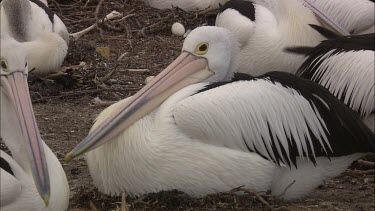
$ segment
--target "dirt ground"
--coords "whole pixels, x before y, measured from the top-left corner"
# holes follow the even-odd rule
[[[67,174],[71,191],[70,210],[101,210],[117,210],[122,200],[118,197],[111,197],[99,193],[92,183],[84,157],[82,156],[68,163],[64,162],[64,156],[86,136],[95,118],[106,106],[94,103],[94,99],[98,97],[104,101],[117,101],[133,94],[142,87],[147,76],[155,75],[172,61],[179,53],[183,42],[181,37],[176,37],[171,34],[170,27],[176,21],[183,23],[185,27],[191,29],[197,26],[206,24],[211,20],[211,16],[194,13],[186,13],[176,9],[165,11],[159,11],[148,7],[138,0],[106,0],[100,8],[98,15],[100,20],[113,10],[123,13],[128,18],[119,22],[114,21],[106,25],[100,24],[101,30],[96,29],[77,40],[71,40],[69,48],[69,52],[65,62],[65,75],[59,76],[38,77],[30,75],[30,87],[36,116],[43,138],[60,160]],[[358,163],[341,176],[325,183],[305,199],[291,202],[286,202],[270,197],[265,197],[266,201],[275,209],[288,210],[375,210],[374,181],[374,175],[366,175],[358,173],[352,169],[361,167]],[[239,195],[232,193],[222,193],[197,199],[189,197],[181,192],[170,191],[151,194],[137,198],[127,198],[130,210],[267,210],[267,207],[252,194]],[[85,6],[87,0],[62,0],[58,1],[50,1],[50,6],[61,18],[66,24],[71,33],[81,30],[95,23],[95,10],[98,4],[98,0],[92,0]],[[96,47],[109,47],[110,51],[109,61],[95,53]],[[371,161],[375,157],[369,157]],[[113,75],[108,75],[113,71]]]

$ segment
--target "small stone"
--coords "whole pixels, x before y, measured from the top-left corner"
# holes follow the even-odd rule
[[[154,78],[156,77],[154,76],[148,76],[145,80],[145,84],[147,84]]]
[[[116,84],[118,81],[119,80],[113,79],[109,79],[109,82],[112,84]]]
[[[332,203],[328,202],[324,202],[320,203],[319,207],[324,208],[328,208],[332,206]]]

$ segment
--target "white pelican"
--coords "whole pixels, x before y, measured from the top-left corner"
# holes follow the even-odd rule
[[[352,34],[357,34],[374,33],[374,29],[375,19],[374,15],[375,13],[375,5],[373,0],[312,0],[305,0],[312,3],[321,10],[323,11],[334,20]]]
[[[375,79],[374,72],[375,66],[374,62],[375,40],[375,34],[356,35],[340,37],[341,36],[334,37],[334,33],[330,32],[323,28],[316,26],[312,26],[324,34],[330,34],[331,38],[322,42],[315,47],[304,47],[288,48],[289,51],[294,51],[299,53],[306,54],[307,58],[298,71],[297,75],[314,81],[327,88],[332,93],[346,104],[352,109],[360,114],[365,122],[374,133],[375,131]]]
[[[2,37],[1,42],[1,59],[0,63],[1,95],[1,137],[12,154],[12,158],[6,152],[0,151],[1,182],[0,191],[0,210],[5,211],[62,211],[67,210],[69,199],[69,189],[67,179],[61,165],[56,157],[48,147],[41,139],[40,135],[33,112],[27,82],[27,72],[26,54],[21,45],[12,38],[6,39]]]
[[[310,28],[308,24],[320,25],[320,23],[312,11],[304,5],[302,0],[259,0],[252,2],[244,0],[230,0],[221,7],[221,11],[217,16],[215,25],[221,27],[228,29],[235,34],[241,45],[241,52],[239,55],[240,68],[237,70],[242,73],[247,73],[257,77],[269,71],[279,71],[295,73],[304,60],[304,56],[298,56],[287,53],[283,51],[285,47],[298,45],[307,46],[316,46],[324,37],[314,30]]]
[[[176,60],[135,95],[111,106],[100,114],[89,135],[65,157],[69,160],[88,151],[87,160],[92,178],[99,190],[107,194],[119,194],[123,192],[132,195],[137,195],[164,190],[178,189],[192,196],[202,196],[206,194],[229,190],[241,186],[261,191],[271,190],[274,195],[289,199],[299,198],[307,194],[326,179],[339,175],[355,160],[367,152],[375,151],[374,135],[363,123],[356,114],[321,86],[311,81],[286,73],[275,72],[255,78],[242,74],[232,75],[237,67],[236,55],[239,51],[238,43],[227,29],[209,26],[195,29],[187,37],[183,46],[182,53]]]
[[[9,35],[23,44],[27,51],[27,58],[30,70],[35,68],[34,73],[39,74],[45,74],[56,71],[62,64],[66,56],[69,42],[69,34],[64,24],[59,17],[55,14],[42,2],[38,0],[3,0],[1,3],[1,34]]]
[[[213,10],[218,9],[220,4],[224,4],[224,3],[229,0],[144,0],[145,3],[151,7],[163,10],[166,9],[170,9],[173,7],[178,7],[186,11],[207,10]]]

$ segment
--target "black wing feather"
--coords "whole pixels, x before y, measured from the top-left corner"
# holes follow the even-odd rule
[[[300,78],[289,73],[277,72],[270,72],[261,77],[269,77],[270,81],[278,82],[284,86],[292,88],[296,90],[306,99],[317,108],[317,112],[319,113],[326,125],[328,138],[333,151],[328,150],[326,155],[323,148],[315,137],[313,137],[314,148],[316,156],[323,156],[334,157],[347,155],[360,152],[375,152],[375,134],[363,123],[358,114],[353,111],[344,104],[322,86],[312,81]],[[327,144],[324,148],[328,149]]]
[[[4,158],[0,157],[0,168],[4,170],[10,174],[14,176],[14,173],[11,168],[9,164]]]
[[[340,35],[339,35],[333,31],[332,31],[321,26],[320,26],[313,24],[309,24],[310,27],[317,31],[326,38],[328,39],[332,39],[340,37]]]
[[[370,34],[359,35],[340,37],[335,39],[327,40],[322,42],[317,46],[312,49],[307,54],[307,58],[304,62],[300,67],[296,74],[301,77],[312,80],[314,79],[315,83],[321,81],[323,73],[318,77],[313,77],[316,73],[321,65],[323,61],[321,58],[328,55],[328,57],[342,53],[352,51],[375,50],[375,34],[374,33]],[[344,100],[346,94],[345,90],[340,100]]]
[[[227,2],[222,6],[220,8],[220,12],[222,12],[226,10],[227,9],[233,9],[238,11],[239,13],[248,18],[252,21],[255,21],[255,8],[254,3],[250,1],[238,0],[231,0]]]
[[[289,73],[283,72],[270,72],[266,74],[258,77],[253,77],[246,74],[235,74],[232,81],[214,83],[206,86],[201,92],[216,88],[233,82],[246,80],[249,81],[261,79],[266,79],[274,83],[279,83],[285,87],[294,89],[300,93],[304,98],[308,100],[311,106],[316,108],[316,111],[321,117],[326,126],[326,134],[330,145],[332,149],[332,152],[327,143],[323,142],[323,147],[319,141],[320,137],[315,137],[310,128],[308,128],[314,148],[314,153],[316,157],[336,157],[348,155],[361,152],[362,153],[371,152],[375,152],[375,135],[361,120],[358,114],[353,111],[340,101],[326,89],[320,85],[310,80],[304,79]],[[269,132],[271,139],[271,149],[266,148],[268,155],[261,154],[255,146],[250,146],[246,143],[246,139],[242,134],[245,145],[250,152],[255,152],[264,158],[274,162],[277,164],[283,163],[289,166],[297,164],[296,160],[299,154],[296,142],[300,140],[294,140],[293,137],[288,139],[289,156],[281,146],[280,154],[275,145],[282,146],[279,142],[280,140],[275,140],[269,128]],[[304,154],[308,156],[311,161],[316,165],[316,160],[313,154],[311,145],[307,144],[307,148]],[[271,155],[269,150],[271,150],[275,157]]]

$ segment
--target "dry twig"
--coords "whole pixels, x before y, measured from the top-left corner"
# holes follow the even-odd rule
[[[95,16],[96,22],[95,26],[100,32],[101,36],[103,36],[103,30],[100,26],[101,22],[98,17],[99,12],[102,5],[104,1],[105,0],[100,0],[95,10]]]
[[[42,102],[48,100],[63,98],[68,97],[73,97],[81,95],[95,94],[107,91],[136,91],[140,89],[138,88],[126,88],[122,89],[110,88],[104,88],[102,89],[86,90],[82,91],[78,91],[74,92],[75,91],[69,92],[64,92],[61,94],[57,96],[52,96],[35,100],[33,100],[33,103],[37,103]]]
[[[69,35],[72,37],[76,40],[78,39],[85,34],[91,31],[96,28],[96,23],[91,26],[83,30]],[[104,19],[104,21],[112,20],[114,19],[121,18],[122,16],[122,14],[116,11],[112,11],[111,13],[107,15]]]
[[[371,168],[375,168],[375,162],[366,161],[361,159],[357,161],[358,163],[359,164],[363,166],[370,167]]]
[[[257,191],[250,189],[245,188],[242,186],[237,188],[236,188],[231,191],[232,192],[236,192],[241,191],[245,192],[249,194],[255,195],[259,201],[261,201],[268,209],[273,210],[273,207],[260,195]]]

